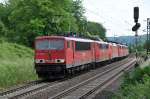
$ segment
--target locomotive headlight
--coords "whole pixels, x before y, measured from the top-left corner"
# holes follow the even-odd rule
[[[38,63],[45,63],[45,60],[43,59],[36,59],[35,62]]]
[[[64,63],[66,61],[63,59],[57,59],[56,58],[55,63]]]

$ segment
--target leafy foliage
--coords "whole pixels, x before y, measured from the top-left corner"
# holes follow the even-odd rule
[[[124,81],[121,86],[120,92],[116,95],[115,95],[114,99],[121,99],[119,98],[124,99],[149,99],[150,97],[150,93],[149,95],[150,89],[150,67],[148,66],[142,69],[140,68],[138,68],[133,72],[129,74],[128,72],[125,76],[125,77]]]
[[[99,24],[98,23],[94,23],[92,24],[97,24],[94,26],[90,25],[91,24],[90,22],[88,27],[87,26],[87,24],[86,17],[83,15],[85,11],[82,5],[82,0],[7,0],[9,1],[4,4],[0,4],[0,31],[1,35],[5,36],[9,41],[24,44],[28,46],[33,46],[33,41],[36,36],[47,35],[59,35],[65,32],[71,32],[69,31],[75,32],[86,33],[87,28],[90,28],[88,31],[92,34],[97,35],[97,33],[100,37],[104,38],[105,34],[104,28]],[[96,29],[96,31],[92,30],[91,31],[92,28]]]
[[[3,22],[1,20],[0,23],[0,36],[4,36],[2,35],[6,36],[7,34],[6,35],[7,31],[7,30]]]
[[[101,24],[93,22],[88,22],[87,29],[88,32],[94,35],[98,35],[100,38],[105,39],[105,34],[106,30]]]

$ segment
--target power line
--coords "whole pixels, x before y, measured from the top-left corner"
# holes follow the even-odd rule
[[[114,23],[112,20],[117,20],[117,21],[120,21],[121,20],[122,21],[122,19],[126,21],[125,19],[121,18],[120,20],[118,20],[118,17],[116,19],[109,16],[106,16],[104,17],[104,16],[102,16],[102,14],[99,14],[98,12],[95,12],[99,10],[99,8],[96,7],[96,6],[94,6],[94,8],[96,11],[93,11],[88,8],[85,8],[93,14],[102,18],[102,19],[104,19],[104,20],[109,20],[109,22]],[[90,4],[95,5],[93,2],[90,2]],[[117,26],[120,26],[120,24],[117,24],[115,23]],[[125,23],[125,24],[128,24],[128,23]],[[113,19],[111,20],[111,19]],[[92,6],[93,7],[93,6]],[[120,18],[120,17],[119,17]]]

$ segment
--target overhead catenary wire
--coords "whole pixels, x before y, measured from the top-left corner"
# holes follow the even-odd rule
[[[118,17],[116,18],[114,18],[110,16],[105,16],[107,15],[103,16],[105,14],[101,14],[98,12],[97,11],[101,10],[95,6],[95,4],[89,0],[88,2],[92,5],[93,5],[94,5],[94,8],[92,8],[96,11],[94,11],[88,8],[85,8],[89,11],[87,12],[90,13],[94,14],[94,15],[99,17],[103,19],[104,20],[103,24],[104,22],[105,24],[106,20],[110,20],[108,21],[114,25],[116,25],[120,27],[120,24],[112,21],[113,20],[117,20],[115,21],[121,22],[122,19],[126,21],[125,19],[121,18],[120,17],[120,21]],[[130,25],[128,23],[124,22],[124,23]],[[92,6],[92,7],[93,7],[93,6]]]
[[[124,24],[126,24],[129,25],[129,22],[131,24],[129,21],[128,22],[124,22],[124,21],[128,21],[121,16],[117,17],[114,18],[114,17],[112,18],[111,16],[108,16],[106,15],[104,17],[102,15],[105,15],[103,13],[101,14],[99,12],[95,12],[98,13],[101,16],[101,18],[105,19],[105,20],[109,20],[111,23],[114,23],[114,22],[113,22],[109,19],[116,20],[121,22],[121,21],[124,22]],[[89,4],[91,4],[93,8],[94,7],[94,9],[96,11],[102,10],[97,7],[96,4],[93,2],[93,0],[88,0]],[[134,4],[133,2],[135,2],[143,5],[143,0],[136,0],[136,1],[131,1],[132,3],[129,4]],[[116,23],[115,23],[116,24]]]
[[[106,27],[111,29],[112,32],[117,31],[117,26],[120,30],[125,31],[129,33],[132,33],[132,25],[134,22],[133,23],[132,18],[131,16],[130,20],[128,20],[123,16],[116,17],[114,16],[108,15],[109,13],[109,11],[107,15],[107,11],[105,8],[105,10],[100,8],[97,4],[98,3],[95,3],[96,0],[95,1],[91,0],[87,0],[86,3],[87,16],[89,14],[91,14],[91,16],[89,16],[89,18],[91,17],[91,20],[94,20],[96,22],[98,21],[99,22]],[[128,3],[131,7],[134,6],[136,5],[132,2],[134,1],[129,1]],[[143,5],[143,1],[141,0],[139,1],[135,1],[140,4],[137,5]],[[143,32],[142,30],[144,29],[140,29],[141,34]],[[124,35],[127,33],[120,32]],[[96,18],[93,18],[94,17]]]

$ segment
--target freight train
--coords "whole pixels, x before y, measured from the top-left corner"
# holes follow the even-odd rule
[[[57,36],[40,36],[42,37],[37,37],[35,40],[35,59],[34,57],[35,62],[35,66],[36,72],[40,78],[49,79],[57,78],[61,77],[60,78],[66,77],[65,76],[75,72],[75,71],[79,71],[84,70],[90,68],[94,68],[97,64],[108,61],[116,59],[119,59],[128,56],[129,52],[128,50],[128,46],[120,44],[107,42],[89,39],[73,37]]]

